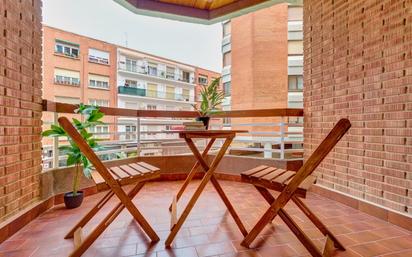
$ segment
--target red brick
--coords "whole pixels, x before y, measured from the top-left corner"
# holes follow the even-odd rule
[[[305,151],[304,157],[308,158],[309,154],[320,142],[322,137],[318,134],[325,134],[332,124],[342,117],[348,117],[353,124],[345,138],[347,144],[340,145],[338,150],[325,159],[341,169],[333,174],[330,170],[319,169],[323,185],[348,194],[405,214],[410,208],[405,203],[411,199],[410,190],[412,178],[412,93],[410,86],[412,82],[411,40],[411,27],[412,15],[409,11],[409,6],[402,1],[383,0],[349,1],[340,0],[330,1],[307,0],[304,5],[304,47],[305,51],[304,102],[306,116],[304,125]],[[382,27],[382,19],[387,23]],[[363,28],[363,24],[367,24],[368,29]],[[403,19],[409,21],[404,25]],[[350,176],[345,176],[346,171]]]

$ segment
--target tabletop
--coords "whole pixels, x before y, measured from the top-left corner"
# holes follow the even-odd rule
[[[181,130],[179,131],[168,131],[170,132],[174,132],[178,133],[181,138],[187,137],[188,138],[224,138],[228,137],[233,136],[238,133],[246,133],[249,131],[245,130]]]

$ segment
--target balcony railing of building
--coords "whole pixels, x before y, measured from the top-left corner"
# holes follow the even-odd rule
[[[163,99],[170,100],[179,101],[192,102],[189,95],[187,95],[156,90],[152,90],[141,88],[123,86],[119,86],[118,89],[118,93],[121,94],[125,94],[129,95],[146,97]]]
[[[135,156],[166,155],[185,155],[191,153],[183,140],[178,138],[176,131],[183,128],[183,122],[191,120],[198,116],[197,112],[189,111],[137,110],[106,107],[101,107],[101,111],[105,113],[107,117],[114,117],[113,122],[105,123],[109,128],[107,133],[93,133],[102,139],[101,143],[105,148],[97,153],[104,160],[120,159]],[[228,154],[238,156],[262,159],[285,160],[302,160],[303,154],[303,127],[302,123],[289,122],[289,120],[302,120],[303,114],[303,109],[264,109],[260,110],[250,110],[228,111],[222,112],[213,116],[211,122],[211,129],[228,129],[233,128],[247,130],[247,133],[238,134],[231,146]],[[60,145],[68,143],[64,140],[44,138],[43,147],[43,160],[44,170],[65,166],[66,156],[58,150]],[[53,112],[53,120],[44,121],[44,128],[57,121],[59,116],[65,116],[76,117],[73,112],[78,106],[69,104],[51,102],[45,100],[43,104],[43,112]],[[203,139],[195,142],[202,148],[208,143]],[[223,142],[218,141],[216,147]],[[224,121],[231,120],[230,124]]]
[[[151,76],[168,80],[194,84],[195,81],[194,78],[187,77],[183,76],[179,76],[174,73],[161,70],[149,66],[129,65],[119,62],[118,65],[118,70],[123,71]]]

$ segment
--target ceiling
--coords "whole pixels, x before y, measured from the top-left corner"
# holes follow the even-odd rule
[[[223,21],[238,16],[279,3],[289,3],[295,5],[302,5],[304,0],[113,0],[133,12],[138,14],[157,17],[189,22],[205,24],[211,24]]]

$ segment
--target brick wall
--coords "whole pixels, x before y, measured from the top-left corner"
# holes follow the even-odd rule
[[[282,3],[247,14],[235,18],[231,20],[231,54],[232,58],[231,73],[231,110],[282,108],[287,108],[288,90],[288,21],[288,4]],[[244,118],[242,119],[232,119],[232,123],[247,123],[274,122],[280,120],[273,118]],[[273,127],[240,127],[252,131],[273,131]]]
[[[40,141],[41,125],[41,32],[41,0],[0,0],[0,126],[0,221],[22,209],[38,199],[40,192],[39,181],[41,169],[41,145]]]
[[[306,0],[304,7],[304,51],[305,145],[306,158],[339,118],[346,117],[350,119],[352,128],[335,149],[317,170],[318,184],[408,215],[412,215],[412,39],[412,1],[398,0],[377,1],[373,0],[359,1],[335,0],[324,1]]]

